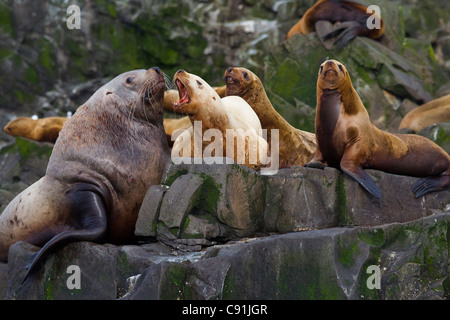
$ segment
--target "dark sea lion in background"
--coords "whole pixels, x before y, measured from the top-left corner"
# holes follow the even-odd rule
[[[254,73],[247,69],[243,68],[230,68],[225,71],[226,91],[226,96],[236,95],[242,97],[253,109],[259,118],[263,129],[267,129],[267,141],[269,146],[271,146],[271,129],[279,129],[279,168],[288,168],[292,166],[302,166],[308,162],[313,156],[316,150],[316,143],[315,134],[297,129],[288,123],[275,109],[272,105],[268,97],[261,81]]]
[[[381,198],[381,192],[373,180],[363,169],[375,169],[390,173],[424,178],[417,181],[413,186],[412,190],[416,198],[432,192],[446,189],[450,187],[450,156],[440,147],[425,137],[409,134],[393,134],[379,130],[370,120],[368,113],[353,86],[348,72],[344,65],[335,60],[327,60],[320,66],[317,84],[317,106],[315,124],[317,143],[317,150],[313,160],[305,166],[310,167],[321,168],[328,166],[339,168],[354,179],[376,198]]]
[[[403,129],[407,129],[413,132],[419,132],[425,128],[431,125],[444,122],[450,122],[450,95],[447,95],[428,102],[414,109],[405,115],[401,122],[399,126],[399,130]]]
[[[19,117],[12,120],[4,127],[4,132],[14,137],[18,136],[41,142],[47,142],[54,143],[58,137],[59,133],[67,119],[66,117],[50,117],[38,119],[34,119],[27,117]]]
[[[375,13],[367,13],[367,7],[354,1],[328,0],[319,0],[314,6],[307,10],[297,24],[291,28],[286,37],[288,39],[297,33],[306,34],[317,30],[322,41],[328,38],[337,36],[336,43],[338,47],[343,47],[354,38],[357,36],[363,36],[378,40],[384,33],[384,21]],[[316,24],[321,21],[328,21],[334,24],[341,23],[333,32],[326,34],[316,29]],[[368,18],[377,18],[380,23],[380,28],[368,29],[367,24]]]
[[[170,152],[163,127],[163,97],[165,84],[162,72],[157,67],[146,70],[137,70],[121,74],[95,92],[87,102],[78,108],[74,116],[65,123],[54,146],[45,176],[25,190],[12,200],[0,216],[0,260],[7,261],[8,249],[13,243],[22,240],[44,247],[35,255],[25,279],[43,257],[57,246],[74,241],[110,242],[116,244],[126,243],[132,240],[138,212],[146,192],[150,185],[159,184]]]

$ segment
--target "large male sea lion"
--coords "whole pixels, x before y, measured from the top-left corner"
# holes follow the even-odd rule
[[[22,239],[38,246],[44,245],[34,258],[25,279],[42,257],[56,246],[73,241],[84,240],[98,242],[124,243],[132,239],[138,212],[148,187],[159,183],[167,160],[170,154],[163,126],[163,96],[165,83],[163,75],[159,68],[155,67],[147,70],[139,70],[123,73],[96,91],[88,101],[78,108],[74,116],[65,123],[54,146],[45,176],[25,190],[12,200],[0,216],[0,260],[7,260],[9,246]]]
[[[261,123],[262,128],[267,130],[267,143],[271,146],[271,130],[275,129],[279,130],[279,168],[288,168],[292,166],[302,166],[310,160],[314,154],[316,149],[316,143],[315,134],[297,129],[288,123],[275,109],[272,105],[268,97],[261,81],[254,73],[247,69],[243,68],[234,68],[230,67],[225,71],[226,91],[226,96],[236,95],[242,97],[253,109],[257,115]]]
[[[316,30],[316,23],[322,21],[328,21],[332,23],[341,23],[332,34],[320,34],[322,40],[334,36],[339,32],[341,32],[336,42],[339,47],[343,47],[350,41],[357,36],[365,36],[374,39],[379,39],[384,33],[384,22],[377,13],[367,13],[367,7],[354,1],[330,0],[319,0],[315,5],[307,10],[299,21],[291,28],[286,37],[288,39],[297,33],[306,34]],[[376,18],[379,22],[379,28],[368,29],[367,22],[369,18],[373,19]]]
[[[450,121],[450,95],[445,95],[445,96],[435,99],[424,104],[414,109],[405,115],[400,124],[398,129],[407,129],[414,132],[419,132],[425,128],[433,124]]]
[[[221,98],[218,94],[208,83],[198,76],[179,69],[175,75],[175,82],[178,88],[180,100],[174,104],[175,112],[187,114],[194,126],[196,121],[201,121],[201,158],[205,149],[211,146],[211,142],[202,140],[209,128],[218,130],[221,136],[214,138],[222,140],[220,144],[215,139],[213,143],[218,150],[214,149],[211,156],[228,157],[239,163],[258,170],[266,162],[268,145],[266,140],[261,136],[262,130],[260,121],[250,105],[243,99],[237,96],[232,96]],[[194,127],[192,126],[176,138],[172,151],[175,156],[188,157],[197,157],[195,150],[196,145]],[[228,141],[226,134],[230,132],[234,135],[233,139],[245,141],[242,145],[245,150],[236,150],[240,142]],[[184,147],[190,141],[190,147],[185,155]],[[231,145],[234,149],[228,149]]]
[[[381,198],[381,192],[373,180],[363,169],[370,168],[396,174],[420,177],[425,177],[414,184],[412,189],[416,198],[431,192],[445,189],[450,186],[450,156],[440,147],[428,139],[421,136],[408,134],[393,134],[379,130],[370,120],[368,113],[353,86],[348,72],[344,65],[335,60],[327,60],[320,66],[317,84],[317,106],[315,124],[317,143],[317,150],[313,160],[305,166],[321,168],[328,166],[339,168],[359,183],[376,198]]]
[[[19,117],[12,120],[4,127],[4,132],[14,137],[18,136],[41,142],[47,142],[54,143],[56,140],[64,124],[67,120],[67,117],[50,117],[38,119],[34,119],[27,117]]]

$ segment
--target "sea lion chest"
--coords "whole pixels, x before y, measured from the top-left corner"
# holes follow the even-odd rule
[[[345,141],[340,137],[341,133],[339,129],[341,126],[337,123],[342,122],[341,113],[343,107],[340,90],[324,90],[319,100],[319,104],[317,109],[316,122],[316,136],[319,148],[325,161],[331,166],[338,167],[343,154],[345,150]]]

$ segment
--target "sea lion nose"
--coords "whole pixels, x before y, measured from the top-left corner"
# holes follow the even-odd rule
[[[230,66],[227,70],[228,73],[231,73],[233,70],[232,66],[231,68]]]
[[[153,67],[152,69],[158,73],[160,76],[161,72],[161,69],[158,67]]]
[[[183,69],[179,69],[176,73],[177,74],[184,72],[184,70]]]
[[[327,63],[328,66],[330,66],[334,63],[330,60],[328,60]]]

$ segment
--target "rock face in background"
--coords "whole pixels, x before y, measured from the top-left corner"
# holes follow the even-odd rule
[[[409,189],[416,179],[368,171],[382,190],[383,200],[374,200],[356,183],[335,169],[318,170],[303,168],[282,169],[275,176],[262,176],[247,168],[236,165],[218,166],[169,164],[161,185],[150,187],[142,207],[135,233],[141,241],[138,245],[121,246],[101,245],[85,242],[73,243],[49,256],[36,275],[20,287],[20,282],[31,255],[37,248],[22,241],[11,247],[9,264],[0,264],[0,298],[13,299],[242,299],[437,299],[450,297],[448,273],[450,190],[415,199]],[[67,30],[67,1],[24,1],[0,0],[0,127],[17,115],[65,115],[67,111],[73,112],[97,89],[115,75],[128,70],[158,66],[171,78],[180,67],[199,75],[213,85],[223,85],[223,73],[229,65],[250,68],[262,79],[274,107],[295,127],[312,132],[314,127],[317,70],[326,58],[336,58],[347,66],[354,84],[373,121],[379,128],[395,132],[402,117],[419,104],[450,92],[450,4],[435,0],[376,0],[387,28],[382,42],[358,37],[342,50],[323,48],[315,33],[295,36],[284,42],[286,32],[315,1],[311,0],[275,1],[222,0],[218,1],[72,1],[81,7],[81,30]],[[10,137],[0,131],[0,213],[13,197],[44,175],[53,146]],[[449,123],[429,127],[420,132],[450,152]],[[68,290],[66,283],[69,265],[78,265],[82,272],[82,290]],[[369,290],[367,268],[373,264],[381,269],[381,289]]]

